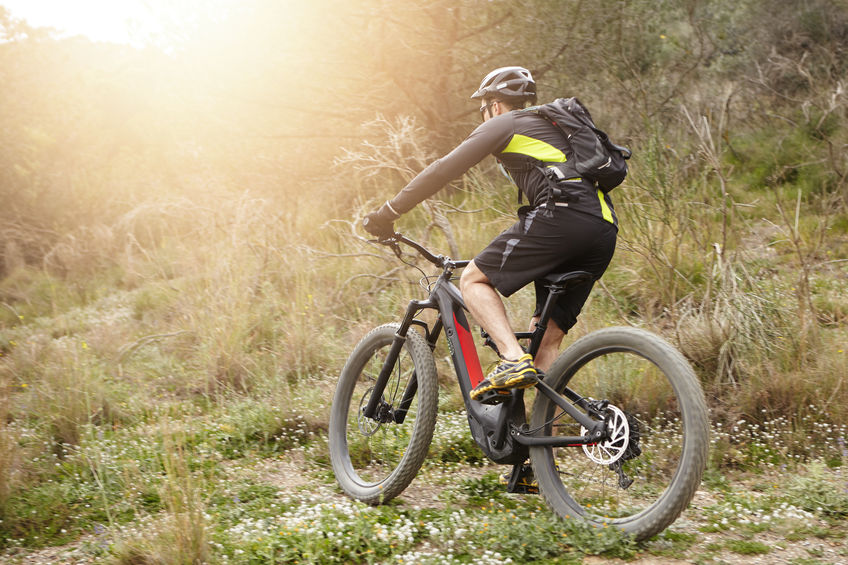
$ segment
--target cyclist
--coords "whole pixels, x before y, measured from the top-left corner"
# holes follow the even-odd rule
[[[614,253],[617,234],[617,220],[610,197],[569,167],[570,148],[560,129],[534,112],[523,111],[526,105],[536,103],[536,84],[530,72],[521,66],[497,68],[487,74],[471,98],[480,101],[483,122],[456,148],[427,167],[393,198],[365,217],[363,227],[376,237],[387,238],[394,233],[393,222],[490,154],[494,155],[516,184],[530,204],[518,209],[518,221],[499,235],[464,269],[460,281],[460,288],[468,310],[497,345],[501,360],[492,372],[472,390],[471,397],[478,401],[492,397],[484,393],[534,386],[538,370],[546,371],[555,359],[564,335],[574,324],[593,286],[591,281],[559,297],[535,360],[518,343],[510,326],[500,294],[507,297],[531,282],[535,282],[536,308],[531,324],[532,332],[548,293],[539,281],[550,273],[580,270],[591,272],[596,280],[604,273]],[[565,188],[556,196],[541,164],[558,164],[566,174]]]

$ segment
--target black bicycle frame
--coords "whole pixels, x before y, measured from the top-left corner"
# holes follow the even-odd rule
[[[589,402],[574,391],[566,388],[561,395],[545,383],[543,374],[536,385],[538,393],[546,395],[565,412],[587,430],[586,435],[566,437],[539,436],[526,429],[523,390],[514,390],[504,402],[492,406],[471,400],[470,392],[484,377],[466,314],[466,307],[459,290],[451,281],[452,271],[466,266],[470,261],[457,261],[434,255],[416,243],[397,234],[397,240],[412,246],[431,262],[443,268],[443,272],[432,286],[427,300],[411,300],[363,412],[364,417],[385,421],[402,422],[417,391],[416,374],[412,375],[400,403],[393,408],[386,405],[382,394],[406,339],[407,332],[413,324],[423,328],[426,340],[433,350],[442,331],[445,333],[474,439],[489,458],[496,462],[517,464],[526,460],[529,446],[570,446],[591,445],[603,440],[606,434],[606,424],[601,416],[593,417]],[[529,339],[527,351],[535,356],[550,317],[550,307],[558,295],[565,291],[565,284],[551,283],[549,296],[534,332],[519,332],[515,334],[518,339]],[[439,317],[432,327],[416,317],[427,308],[439,311]]]

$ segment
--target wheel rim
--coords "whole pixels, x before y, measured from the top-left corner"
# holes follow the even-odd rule
[[[351,395],[345,428],[345,438],[353,479],[363,487],[376,486],[385,482],[400,465],[410,443],[417,417],[418,401],[416,395],[401,424],[391,421],[381,421],[364,417],[363,412],[372,394],[375,383],[391,344],[385,344],[377,349],[364,365],[357,378]],[[381,408],[387,415],[398,408],[409,381],[414,373],[414,364],[405,348],[401,353],[382,395]]]
[[[670,381],[657,366],[643,356],[626,351],[606,350],[585,358],[572,372],[567,385],[583,396],[609,401],[606,411],[613,424],[613,434],[607,441],[595,446],[550,448],[548,461],[559,480],[560,495],[575,513],[599,522],[616,523],[629,522],[660,504],[677,476],[684,451],[684,431],[679,399]],[[572,436],[585,434],[585,430],[551,403],[545,418],[545,435]]]

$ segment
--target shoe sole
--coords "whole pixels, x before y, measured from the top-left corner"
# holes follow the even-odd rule
[[[477,395],[471,400],[486,405],[497,405],[506,401],[512,397],[512,393],[511,390],[494,390],[488,390]]]
[[[494,384],[479,390],[472,391],[471,396],[472,400],[476,400],[485,393],[491,391],[505,391],[530,388],[538,382],[537,376],[533,375],[520,374],[507,380],[504,384],[498,385]]]
[[[538,381],[535,370],[530,375],[526,374],[520,374],[507,380],[504,385],[496,388],[515,388],[519,389],[528,388],[535,385]]]

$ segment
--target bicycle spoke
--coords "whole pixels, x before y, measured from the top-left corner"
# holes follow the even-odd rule
[[[363,411],[373,393],[375,384],[384,364],[388,346],[377,351],[363,369],[355,387],[353,400],[357,404],[349,411],[349,422],[346,432],[351,462],[361,481],[377,484],[387,479],[400,463],[410,441],[415,422],[418,417],[418,405],[415,399],[407,409],[403,423],[399,424],[394,421],[394,412],[399,406],[405,390],[414,372],[414,365],[407,352],[401,352],[382,394],[377,416],[371,419],[364,416]]]
[[[608,405],[599,404],[610,422],[609,438],[600,444],[582,447],[564,447],[550,448],[560,481],[581,514],[606,518],[627,518],[653,506],[667,487],[680,462],[683,450],[683,432],[678,403],[673,389],[663,373],[648,360],[631,354],[610,352],[599,356],[584,364],[570,379],[567,386],[587,398],[606,401]],[[586,432],[558,407],[551,404],[550,412],[544,421],[542,435],[565,436],[583,436]]]

